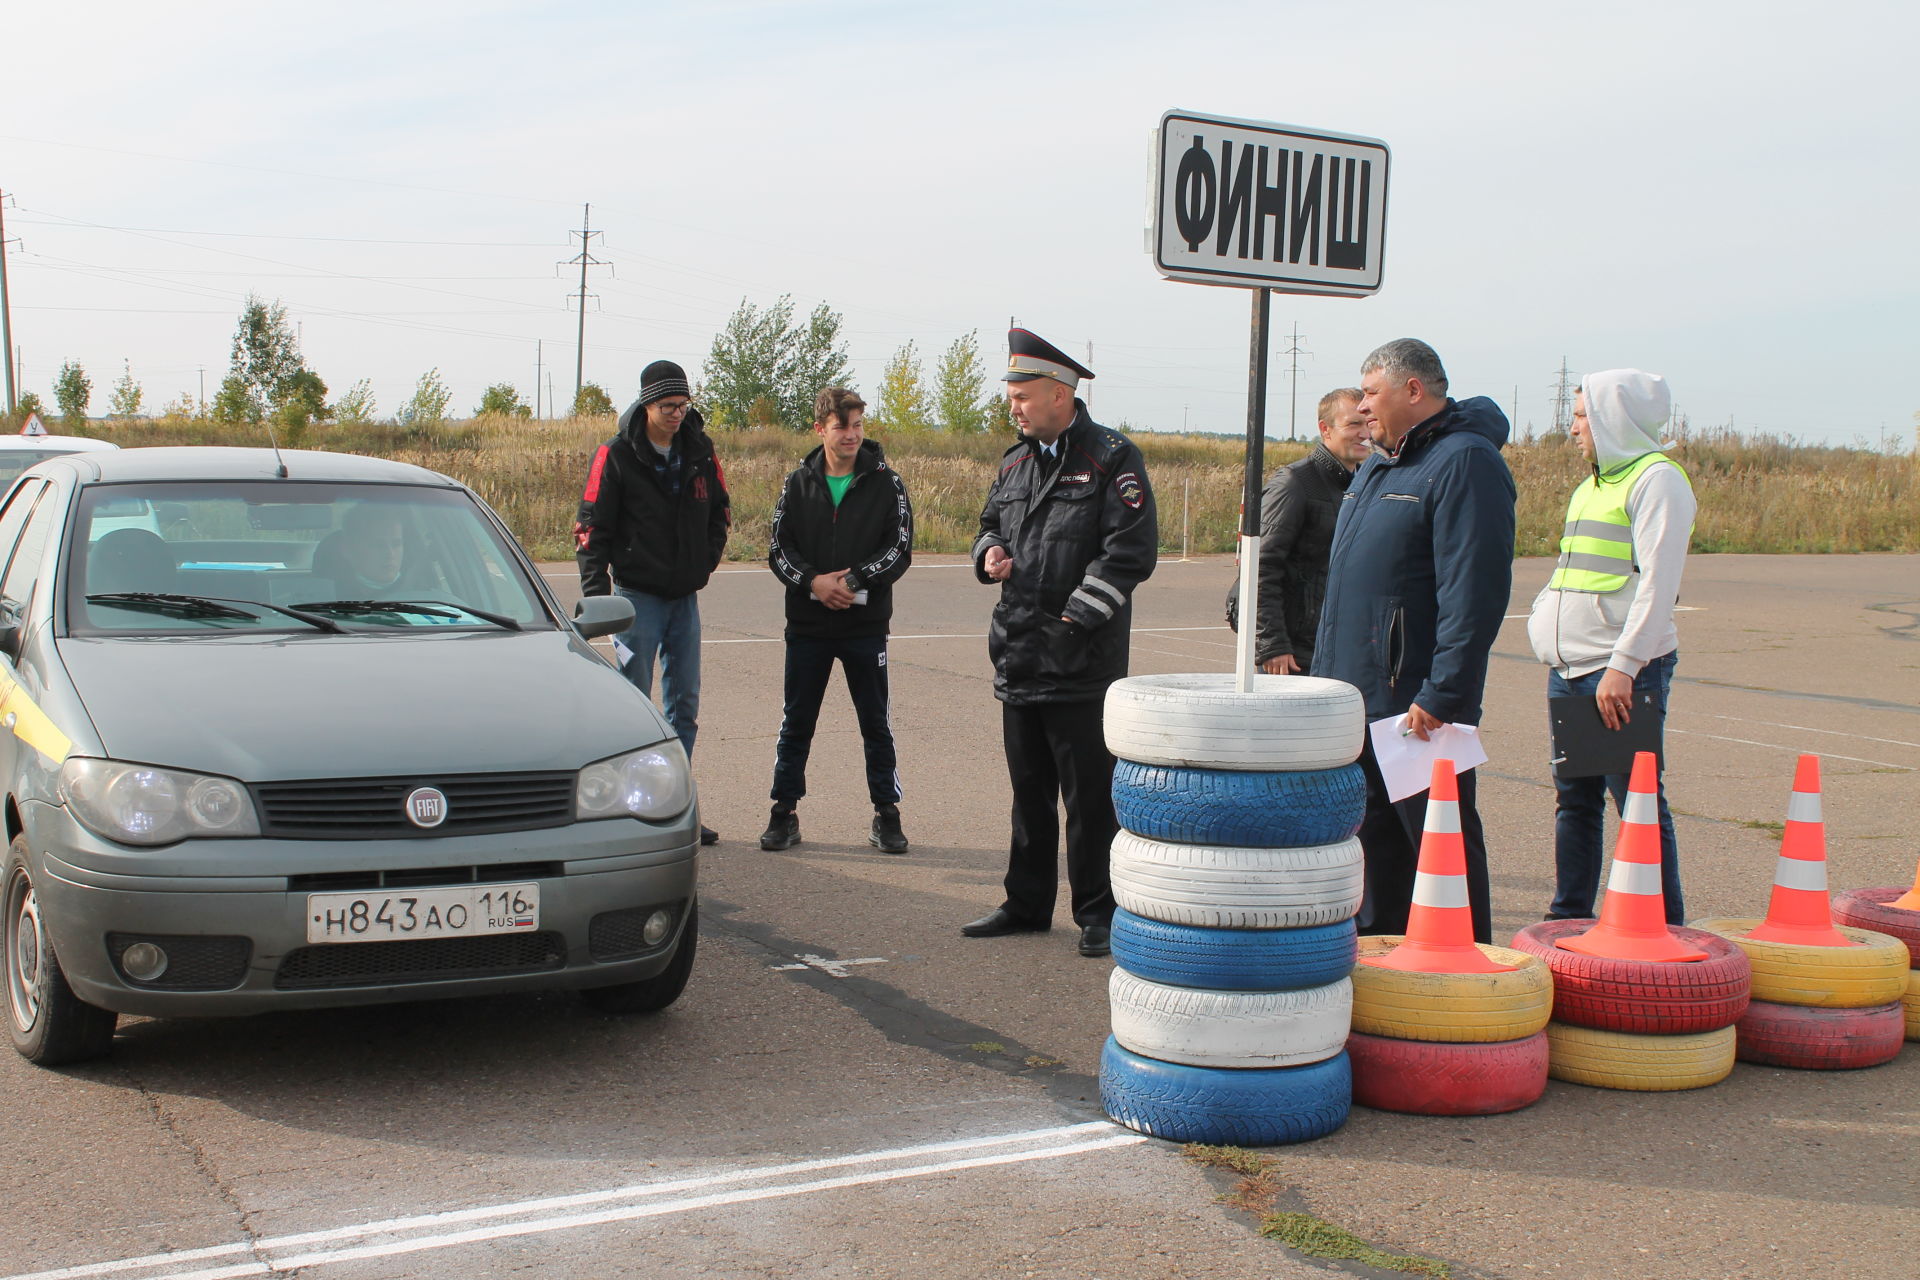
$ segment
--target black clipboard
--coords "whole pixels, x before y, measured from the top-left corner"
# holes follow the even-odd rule
[[[1636,752],[1653,752],[1662,767],[1664,716],[1649,692],[1634,690],[1628,723],[1619,730],[1610,730],[1601,719],[1595,696],[1573,695],[1549,698],[1549,715],[1552,752],[1550,762],[1556,778],[1575,778],[1630,773]]]

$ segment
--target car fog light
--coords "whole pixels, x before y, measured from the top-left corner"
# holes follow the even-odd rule
[[[148,942],[139,942],[127,947],[121,957],[121,967],[128,976],[138,981],[152,981],[160,977],[166,971],[169,962],[166,952],[160,947]]]
[[[661,909],[652,913],[647,919],[643,927],[643,939],[648,946],[656,945],[666,938],[671,928],[674,917],[672,911]]]

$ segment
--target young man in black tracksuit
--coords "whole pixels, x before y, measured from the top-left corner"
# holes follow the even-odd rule
[[[906,572],[911,562],[912,514],[906,488],[898,473],[888,466],[878,443],[864,439],[864,400],[844,387],[828,387],[817,396],[814,429],[822,442],[787,479],[773,517],[768,563],[786,586],[784,709],[771,791],[772,813],[760,847],[780,851],[800,842],[797,805],[806,792],[805,769],[821,704],[836,658],[843,669],[863,738],[869,795],[874,811],[869,843],[894,855],[908,850],[897,807],[901,793],[889,716],[887,650],[892,584]]]

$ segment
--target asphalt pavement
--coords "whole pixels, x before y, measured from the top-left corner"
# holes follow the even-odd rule
[[[844,692],[829,690],[801,811],[803,843],[781,855],[758,850],[781,706],[780,591],[762,565],[725,565],[703,596],[705,685],[696,767],[705,818],[724,838],[704,856],[701,955],[684,1000],[657,1018],[601,1017],[558,994],[191,1023],[126,1019],[110,1061],[55,1073],[0,1054],[0,1185],[10,1210],[0,1278],[312,1276],[1302,1277],[1329,1273],[1262,1237],[1176,1149],[1103,1122],[1095,1084],[1109,962],[1079,958],[1064,911],[1050,934],[964,940],[957,926],[999,903],[1009,799],[983,631],[994,594],[951,557],[922,558],[900,586],[889,660],[911,853],[891,858],[869,847],[860,742]],[[1725,1084],[1685,1094],[1632,1094],[1553,1083],[1541,1103],[1511,1116],[1446,1120],[1356,1110],[1347,1126],[1324,1141],[1273,1151],[1284,1208],[1307,1210],[1388,1250],[1449,1261],[1461,1277],[1911,1278],[1920,1249],[1920,1050],[1868,1072],[1812,1073],[1740,1065]],[[1764,909],[1797,751],[1820,752],[1834,887],[1909,883],[1920,855],[1920,557],[1698,557],[1689,563],[1668,738],[1669,778],[1691,915],[1754,915]],[[1543,672],[1528,656],[1522,616],[1548,565],[1524,560],[1491,667],[1480,800],[1491,847],[1496,936],[1540,918],[1553,882]],[[1231,671],[1231,637],[1219,620],[1231,561],[1165,562],[1137,598],[1134,671]],[[556,591],[577,595],[571,566],[547,566]]]

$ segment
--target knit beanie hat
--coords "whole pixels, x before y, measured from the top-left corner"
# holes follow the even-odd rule
[[[672,395],[691,396],[691,391],[683,368],[676,363],[666,360],[658,360],[646,366],[642,373],[639,404],[643,406]]]

